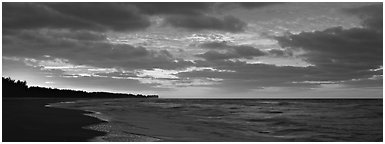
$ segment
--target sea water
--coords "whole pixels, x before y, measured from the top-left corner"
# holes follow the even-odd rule
[[[321,99],[317,100],[305,99],[294,99],[290,100],[272,99],[95,99],[93,100],[80,100],[73,102],[49,104],[53,107],[75,109],[79,109],[94,112],[88,116],[96,117],[107,122],[90,126],[86,128],[107,132],[107,135],[93,139],[93,141],[184,141],[207,142],[211,141],[226,142],[235,142],[252,141],[256,142],[271,141],[282,141],[286,142],[297,141],[324,141],[328,142],[345,141],[383,141],[383,122],[382,99]]]

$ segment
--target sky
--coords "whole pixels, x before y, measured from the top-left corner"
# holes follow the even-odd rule
[[[2,2],[2,76],[20,80],[26,80],[28,85],[35,86],[92,91],[100,91],[124,93],[157,94],[162,98],[382,98],[383,80],[383,3],[312,3],[297,3],[293,2],[277,3],[256,2],[252,3],[221,2],[197,3],[158,3],[152,2],[138,3],[18,3]]]

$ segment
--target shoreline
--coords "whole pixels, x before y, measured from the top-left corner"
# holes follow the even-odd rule
[[[121,131],[120,128],[119,122],[114,121],[114,120],[107,115],[102,112],[97,111],[93,110],[85,109],[80,108],[71,106],[72,105],[76,105],[76,100],[74,101],[64,101],[52,103],[46,105],[47,107],[54,108],[62,109],[77,110],[84,111],[83,115],[87,117],[95,118],[103,122],[95,124],[85,126],[81,127],[85,129],[106,133],[103,135],[97,136],[90,139],[87,141],[94,142],[151,142],[162,141],[162,139],[148,135],[130,132],[128,131]]]
[[[92,125],[101,124],[106,122],[97,118],[88,116],[85,114],[93,114],[90,112],[74,109],[66,109],[47,106],[49,104],[72,100],[80,100],[82,99],[44,98],[15,98],[17,99],[9,98],[3,98],[3,131],[2,138],[4,142],[85,142],[90,141],[96,137],[106,135],[106,132],[98,131],[86,128]]]

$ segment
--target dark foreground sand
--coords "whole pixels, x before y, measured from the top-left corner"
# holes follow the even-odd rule
[[[82,127],[104,122],[99,119],[82,115],[87,112],[79,110],[72,110],[56,108],[49,108],[45,107],[46,104],[64,101],[72,101],[68,99],[26,98],[3,98],[2,107],[2,127],[2,141],[7,142],[76,142],[87,141],[97,136],[105,135],[105,133],[97,131],[82,128]]]

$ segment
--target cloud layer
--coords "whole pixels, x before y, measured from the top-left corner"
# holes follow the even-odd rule
[[[150,25],[150,21],[145,15],[138,13],[137,9],[124,4],[114,3],[4,3],[3,6],[4,10],[3,17],[4,18],[3,25],[5,29],[22,29],[45,28],[63,28],[79,30],[80,29],[85,29],[102,31],[109,30],[137,30],[146,28]]]
[[[356,11],[349,10],[353,13],[357,13],[361,19],[362,17],[364,28],[358,28],[344,29],[341,27],[330,28],[322,31],[308,32],[304,32],[297,34],[290,34],[283,37],[278,37],[277,39],[282,47],[289,49],[299,49],[304,51],[305,53],[300,56],[306,60],[306,61],[325,71],[329,72],[328,76],[343,78],[347,77],[354,78],[370,77],[375,74],[380,75],[383,71],[371,71],[382,67],[383,38],[382,27],[382,13],[375,13],[382,9],[382,6],[375,5],[373,6],[367,6],[353,9]],[[381,28],[377,23],[381,20]],[[372,9],[369,12],[368,8]]]
[[[200,45],[200,47],[212,50],[205,52],[206,53],[196,55],[197,57],[201,57],[209,61],[216,60],[224,60],[236,58],[243,58],[250,59],[254,57],[263,56],[268,54],[264,52],[251,46],[245,45],[229,45],[225,42],[208,42]],[[219,52],[214,50],[223,50],[226,52]]]
[[[243,31],[248,24],[232,16],[226,16],[222,18],[218,18],[211,15],[213,11],[213,5],[216,3],[4,3],[3,25],[5,29],[23,29],[46,28],[62,28],[78,30],[83,29],[98,31],[135,31],[145,29],[153,24],[150,19],[150,16],[157,15],[164,17],[164,24],[192,30],[216,30],[232,32],[238,32]]]
[[[150,69],[154,68],[171,69],[183,68],[192,64],[190,62],[175,58],[166,50],[157,51],[148,49],[144,47],[136,47],[126,44],[114,44],[109,42],[103,34],[97,32],[83,31],[52,30],[47,29],[38,31],[32,30],[25,30],[13,32],[11,35],[3,35],[3,51],[6,56],[13,56],[40,59],[44,58],[43,55],[47,55],[55,58],[68,59],[71,63],[81,65],[90,65],[100,67],[117,67],[125,69]]]
[[[115,82],[120,85],[113,84],[118,89],[124,89],[124,85],[140,90],[169,90],[188,87],[202,87],[235,92],[242,92],[270,88],[301,88],[308,89],[329,87],[346,88],[375,88],[382,87],[383,47],[383,31],[382,4],[369,5],[358,7],[340,9],[343,13],[360,18],[361,26],[353,27],[335,26],[324,29],[298,32],[286,28],[282,31],[277,32],[271,27],[261,30],[264,25],[253,19],[245,19],[251,16],[239,17],[240,12],[260,12],[259,9],[283,5],[282,3],[3,3],[3,59],[9,63],[17,62],[49,74],[46,79],[61,81],[63,85],[70,85],[71,81],[76,81],[81,87],[103,87],[94,83],[100,83],[104,85]],[[285,61],[294,59],[306,64],[286,65]],[[280,65],[268,62],[269,60],[284,64]],[[277,21],[267,21],[265,25],[272,24]],[[11,63],[6,66],[12,68]],[[178,43],[173,45],[169,43]]]

